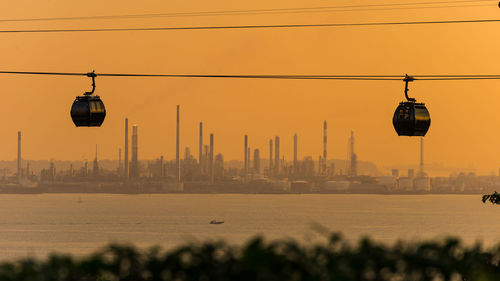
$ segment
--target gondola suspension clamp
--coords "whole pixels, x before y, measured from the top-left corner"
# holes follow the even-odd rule
[[[410,98],[408,95],[409,87],[408,89],[409,83],[409,82],[413,82],[415,80],[414,77],[410,76],[407,75],[409,74],[406,74],[404,79],[402,80],[405,81],[405,96],[407,100],[407,101],[412,102],[416,102],[416,99],[414,98]]]
[[[87,77],[91,77],[92,79],[92,91],[90,92],[85,92],[84,95],[92,95],[94,92],[96,87],[95,82],[95,78],[97,75],[96,76],[94,69],[93,71],[86,74]]]

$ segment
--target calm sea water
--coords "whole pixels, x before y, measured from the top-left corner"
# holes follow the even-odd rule
[[[446,235],[459,236],[468,243],[480,240],[489,245],[500,242],[500,207],[482,203],[479,195],[261,195],[90,195],[61,194],[45,195],[0,195],[0,260],[32,256],[43,257],[52,252],[59,252],[80,255],[94,251],[111,242],[132,243],[141,247],[160,245],[166,248],[173,247],[190,241],[222,238],[235,243],[241,243],[258,234],[262,234],[271,239],[285,237],[291,237],[305,242],[323,239],[314,226],[318,224],[332,231],[339,231],[353,241],[364,235],[368,235],[379,241],[391,243],[399,239],[420,239],[440,237]],[[224,225],[209,225],[211,219],[225,220]]]

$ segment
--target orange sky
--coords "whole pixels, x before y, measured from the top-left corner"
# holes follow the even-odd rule
[[[193,79],[115,78],[97,77],[97,93],[103,98],[108,114],[102,128],[75,128],[68,113],[74,97],[90,89],[90,79],[82,77],[61,77],[0,75],[3,96],[0,127],[2,140],[0,159],[14,159],[16,155],[16,131],[23,130],[23,157],[29,159],[92,159],[95,144],[100,145],[100,158],[117,159],[118,147],[123,147],[123,119],[128,116],[131,124],[139,124],[140,159],[151,159],[164,155],[169,159],[175,156],[175,105],[181,104],[182,147],[189,146],[197,156],[198,123],[203,120],[206,133],[214,132],[216,153],[223,153],[226,159],[242,159],[243,135],[248,134],[251,148],[261,148],[262,155],[267,155],[268,140],[276,135],[281,137],[281,150],[287,159],[291,159],[293,133],[299,134],[299,158],[310,154],[316,159],[322,150],[322,121],[327,119],[329,127],[329,158],[346,158],[349,131],[355,130],[358,158],[384,166],[418,162],[418,138],[397,137],[392,126],[392,116],[398,102],[403,99],[403,82],[375,82]],[[500,23],[487,24],[328,28],[180,31],[152,32],[29,34],[0,34],[1,70],[87,72],[170,73],[259,74],[500,74]],[[474,167],[488,171],[495,170],[500,164],[497,158],[500,153],[497,109],[500,104],[500,81],[473,81],[429,82],[421,81],[412,83],[410,94],[428,105],[433,123],[426,137],[426,162],[461,167]],[[211,25],[390,21],[499,18],[499,10],[492,1],[492,8],[459,8],[304,14],[201,17],[63,22],[3,23],[1,29],[13,28],[183,26]],[[12,1],[0,11],[0,18],[15,18],[102,15],[304,7],[371,3],[387,3],[391,1],[249,1],[245,3],[230,1],[120,1],[120,5],[104,1],[54,1]]]

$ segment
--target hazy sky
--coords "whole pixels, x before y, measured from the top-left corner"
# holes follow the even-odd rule
[[[75,128],[69,116],[70,107],[75,97],[90,89],[90,79],[83,77],[61,77],[0,75],[2,94],[0,159],[14,159],[16,155],[16,131],[23,130],[23,157],[29,159],[92,159],[95,144],[100,145],[100,158],[117,159],[118,147],[123,147],[124,117],[139,125],[139,159],[151,159],[163,155],[169,159],[175,157],[175,106],[181,104],[181,147],[189,146],[197,156],[198,122],[204,121],[207,143],[209,132],[215,133],[215,150],[229,160],[243,158],[243,135],[248,133],[250,147],[261,149],[261,155],[268,155],[268,140],[276,135],[281,136],[281,152],[291,160],[293,133],[299,134],[299,159],[310,154],[316,159],[322,150],[322,121],[327,119],[329,127],[329,158],[346,158],[349,130],[355,130],[358,159],[387,165],[418,162],[418,138],[397,137],[392,126],[392,115],[399,101],[403,99],[403,82],[314,81],[128,78],[97,77],[97,93],[103,98],[108,114],[102,128]],[[112,72],[118,73],[306,74],[500,74],[500,23],[484,24],[283,29],[222,30],[34,34],[0,34],[1,69],[24,71]],[[500,166],[499,125],[500,81],[473,81],[427,82],[412,82],[410,95],[427,104],[433,122],[426,138],[426,161],[454,166],[495,169]],[[173,18],[12,23],[0,23],[1,29],[224,25],[242,24],[315,23],[498,18],[500,10],[493,1],[490,8],[456,8],[301,14],[217,16]],[[387,3],[392,1],[248,1],[244,3],[237,1],[34,1],[11,1],[0,10],[0,18],[61,17],[76,16],[306,7]]]

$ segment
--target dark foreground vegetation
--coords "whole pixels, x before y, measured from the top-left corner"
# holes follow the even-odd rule
[[[454,239],[449,239],[431,242],[400,242],[388,247],[365,238],[355,245],[350,244],[335,233],[324,244],[302,245],[293,241],[286,240],[267,242],[260,238],[255,238],[243,246],[231,246],[222,242],[195,243],[164,252],[157,248],[141,251],[129,246],[112,245],[103,250],[84,258],[74,258],[62,255],[53,255],[44,260],[26,259],[14,262],[5,262],[0,265],[0,280],[29,280],[37,281],[52,280],[128,280],[132,281],[151,280],[196,280],[241,281],[268,280],[272,281],[297,280],[337,280],[341,281],[364,280],[500,280],[500,245],[486,250],[479,245],[466,246]]]
[[[482,199],[483,203],[486,203],[488,201],[492,203],[493,204],[500,204],[500,194],[495,191],[493,194],[491,194],[483,195]]]

